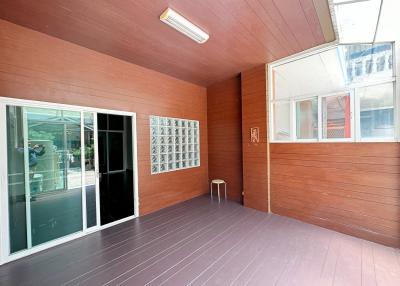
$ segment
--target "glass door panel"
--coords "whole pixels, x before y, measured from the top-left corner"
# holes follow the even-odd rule
[[[6,110],[7,138],[7,152],[8,184],[9,219],[9,232],[10,252],[13,253],[27,248],[27,212],[26,214],[27,205],[25,197],[25,176],[24,155],[23,148],[24,144],[23,119],[23,112],[22,108],[13,106],[7,106]]]
[[[82,181],[80,153],[81,149],[81,112],[33,108],[24,108],[27,122],[27,131],[28,137],[27,147],[29,154],[29,174],[32,245],[33,246],[82,230]]]
[[[134,215],[134,177],[132,117],[92,112],[6,105],[8,194],[9,232],[10,254],[26,250],[68,235],[91,229],[129,217]]]
[[[10,240],[11,252],[35,246],[82,230],[82,176],[80,152],[81,148],[81,112],[39,108],[7,106],[7,114],[8,154],[9,158],[17,158],[14,162],[9,164],[8,173],[11,179],[9,186]],[[26,239],[22,239],[22,230],[25,226]],[[25,218],[22,217],[25,211]]]
[[[95,154],[96,150],[94,136],[94,114],[84,112],[84,135],[85,163],[84,161],[85,169],[85,182],[86,204],[86,210],[87,228],[93,227],[97,225],[96,196],[96,182],[95,159]]]
[[[98,137],[99,159],[100,185],[100,212],[102,225],[116,221],[134,215],[134,196],[133,183],[132,124],[132,118],[129,116],[123,116],[98,113],[98,120],[99,124]]]

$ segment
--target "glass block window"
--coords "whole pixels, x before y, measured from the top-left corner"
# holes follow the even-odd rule
[[[150,116],[150,147],[151,173],[154,174],[200,166],[199,123],[200,121],[156,116]]]

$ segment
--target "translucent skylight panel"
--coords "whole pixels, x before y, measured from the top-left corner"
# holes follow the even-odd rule
[[[287,100],[293,98],[302,98],[317,95],[329,94],[339,90],[342,90],[350,86],[362,83],[368,83],[372,84],[384,80],[393,78],[393,72],[394,60],[392,43],[376,43],[374,44],[343,44],[331,49],[294,61],[274,67],[272,73],[272,78],[274,86],[273,100]]]
[[[352,2],[355,0],[333,0],[334,5],[335,4],[339,4],[348,2]]]
[[[336,48],[329,50],[294,61],[274,68],[273,72],[274,88],[274,100],[279,100],[296,97],[309,96],[316,94],[321,94],[332,92],[340,88],[343,88],[346,80],[343,73],[343,65],[339,54]]]
[[[375,32],[379,14],[381,0],[365,0],[363,1],[352,2],[344,1],[334,1],[335,5],[336,20],[340,42],[344,43],[367,42],[372,42],[374,39]]]
[[[400,0],[384,0],[383,3],[376,39],[377,42],[388,41],[393,41],[400,40],[400,34],[399,30],[400,24],[400,19],[399,15],[400,7]]]

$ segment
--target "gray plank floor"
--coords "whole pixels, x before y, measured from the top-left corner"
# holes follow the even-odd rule
[[[277,215],[268,214],[245,208],[234,202],[223,202],[219,204],[204,196],[164,209],[160,211],[105,230],[0,267],[0,285],[201,285],[383,285],[400,285],[400,253],[398,249],[391,248]]]

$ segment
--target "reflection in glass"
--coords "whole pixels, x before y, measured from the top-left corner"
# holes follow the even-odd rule
[[[108,165],[109,163],[109,171],[114,171],[123,170],[124,166],[124,133],[120,132],[108,132],[108,147],[110,155],[108,159],[109,160]]]
[[[318,136],[318,102],[317,98],[312,98],[314,99],[300,101],[296,102],[296,135],[298,139],[316,139]]]
[[[274,134],[273,133],[274,140],[280,140],[282,141],[291,139],[290,122],[290,103],[288,102],[283,102],[281,103],[275,103],[273,106],[273,114],[274,114],[273,118]]]
[[[373,44],[352,44],[340,45],[334,48],[322,51],[318,53],[274,67],[272,74],[272,79],[274,90],[272,97],[273,100],[285,100],[313,95],[325,95],[337,92],[348,88],[355,84],[360,84],[374,83],[378,81],[392,78],[394,74],[392,62],[393,60],[393,43],[375,43]]]
[[[67,111],[38,108],[31,108],[8,106],[7,110],[8,156],[16,160],[9,160],[8,175],[10,179],[9,188],[10,238],[11,252],[21,250],[82,230],[82,195],[80,150],[81,146],[81,131],[80,112]]]
[[[81,162],[80,158],[81,142],[81,123],[80,112],[45,109],[33,108],[25,108],[28,132],[29,166],[29,171],[31,202],[31,220],[32,246],[82,230],[81,177]],[[31,156],[31,149],[35,150],[35,156]]]
[[[8,181],[9,216],[9,230],[10,236],[9,240],[10,244],[10,252],[13,253],[27,248],[26,210],[25,187],[24,152],[21,152],[23,147],[24,142],[23,123],[22,108],[13,106],[7,106],[6,112],[7,116],[7,149]]]
[[[111,130],[116,130],[123,131],[124,129],[124,116],[118,115],[113,115],[109,114],[108,117],[108,129]]]
[[[133,166],[133,161],[132,122],[131,116],[117,116],[105,114],[98,114],[98,118],[100,118],[107,123],[102,125],[109,127],[98,131],[99,164],[100,178],[100,211],[101,225],[109,223],[134,215]]]
[[[94,117],[93,113],[84,113],[84,136],[85,158],[85,173],[86,205],[87,227],[88,228],[95,226],[97,224],[96,215],[96,188],[95,165],[95,155],[94,132]]]
[[[357,89],[357,93],[359,94],[360,102],[360,120],[361,138],[394,138],[394,88],[393,83],[385,83],[387,84],[376,85]]]
[[[339,95],[324,97],[322,99],[322,137],[326,139],[341,138],[351,138],[350,109],[350,97],[348,93],[343,95]]]
[[[338,55],[343,55],[342,57],[338,57],[339,61],[350,68],[350,72],[347,73],[346,84],[348,86],[354,83],[364,83],[371,82],[382,79],[393,77],[393,70],[389,63],[391,57],[393,53],[392,43],[378,43],[376,44],[364,44],[342,45],[338,47]]]

